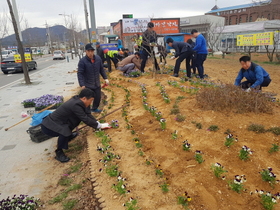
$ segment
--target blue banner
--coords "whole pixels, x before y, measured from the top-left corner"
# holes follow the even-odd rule
[[[117,50],[118,50],[117,44],[113,43],[109,43],[107,44],[103,44],[99,45],[103,48],[102,49]]]

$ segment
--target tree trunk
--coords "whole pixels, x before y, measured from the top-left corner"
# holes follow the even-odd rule
[[[18,48],[21,58],[22,66],[24,75],[25,83],[27,84],[31,84],[28,72],[28,69],[26,61],[25,62],[24,51],[23,46],[19,36],[19,33],[15,18],[12,7],[10,0],[7,0],[7,1],[9,8],[12,20],[12,23],[14,28],[16,39],[18,44]]]

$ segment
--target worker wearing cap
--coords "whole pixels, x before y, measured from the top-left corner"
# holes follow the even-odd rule
[[[157,35],[155,31],[154,30],[154,23],[150,22],[147,25],[147,30],[143,33],[142,38],[143,36],[142,47],[142,52],[141,56],[142,60],[141,65],[141,72],[144,73],[144,70],[148,57],[153,55],[154,59],[154,62],[156,70],[160,70],[160,69],[157,62],[154,51],[153,46],[156,45],[157,39]]]
[[[118,57],[119,51],[115,50],[104,49],[103,52],[107,62],[108,66],[108,71],[110,72],[112,71],[111,66],[111,61],[113,61],[115,68],[116,69],[117,69],[117,65],[119,60],[118,61]]]
[[[98,109],[98,108],[100,104],[101,96],[101,92],[100,75],[102,76],[108,86],[109,82],[109,79],[108,81],[107,76],[103,67],[102,58],[101,60],[100,56],[94,54],[94,49],[91,43],[90,43],[85,46],[86,54],[79,62],[78,65],[78,73],[77,73],[79,85],[83,88],[81,89],[88,88],[94,91],[95,95],[95,96],[92,107],[92,112],[96,112],[98,113],[102,111]]]

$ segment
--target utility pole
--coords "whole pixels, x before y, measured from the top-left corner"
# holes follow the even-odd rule
[[[46,24],[46,29],[47,35],[46,33],[47,37],[47,41],[49,49],[49,52],[53,53],[52,52],[52,46],[50,32],[49,27],[47,23],[47,20],[45,26]]]
[[[16,2],[15,0],[12,0],[13,13],[14,13],[15,18],[17,26],[19,33],[20,40],[22,43],[23,39],[22,41],[22,35],[19,21],[18,12]]]
[[[97,41],[96,30],[96,24],[95,13],[94,4],[94,0],[89,0],[90,11],[91,27],[91,36],[92,34],[91,38],[93,38],[89,41],[95,46]]]
[[[86,0],[84,0],[84,5],[85,19],[87,31],[88,38],[88,42],[92,41],[89,39],[91,38],[90,34],[89,25],[88,18],[88,14]]]
[[[25,62],[24,51],[22,41],[21,41],[17,24],[15,16],[13,10],[10,0],[7,0],[7,1],[9,8],[13,25],[17,42],[18,44],[18,48],[21,58],[22,66],[24,74],[25,83],[27,84],[31,84],[30,78],[28,73],[28,69],[26,61]],[[16,0],[12,0],[14,1]]]

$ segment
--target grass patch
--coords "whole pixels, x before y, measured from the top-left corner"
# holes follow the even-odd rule
[[[248,130],[251,131],[255,132],[256,133],[265,133],[266,131],[265,127],[263,125],[259,124],[251,124],[250,126],[249,124]]]
[[[58,182],[59,185],[64,186],[70,186],[73,181],[72,179],[66,176],[65,176],[61,177],[61,178]]]
[[[210,125],[208,129],[210,131],[214,131],[215,132],[219,130],[219,127],[216,125]]]
[[[63,203],[63,210],[72,210],[78,202],[78,200],[74,199],[72,200],[68,200]]]
[[[82,167],[82,163],[78,163],[75,165],[71,166],[68,170],[68,174],[74,173],[78,171],[80,171],[78,170]]]
[[[68,196],[68,193],[66,192],[62,192],[62,193],[55,197],[51,200],[49,202],[50,204],[54,204],[60,202]]]
[[[250,112],[259,113],[267,113],[272,114],[273,111],[272,104],[264,94],[259,93],[251,91],[250,93],[243,91],[238,87],[233,85],[222,85],[218,87],[209,87],[201,89],[197,94],[196,100],[199,107],[205,110],[221,111],[225,111],[229,112],[231,111],[237,113],[246,113]]]
[[[272,133],[276,135],[280,135],[280,127],[271,127],[273,128],[269,128],[267,131]]]
[[[80,184],[73,184],[73,185],[69,187],[64,191],[67,193],[71,191],[73,191],[78,190],[82,188],[82,185]]]

